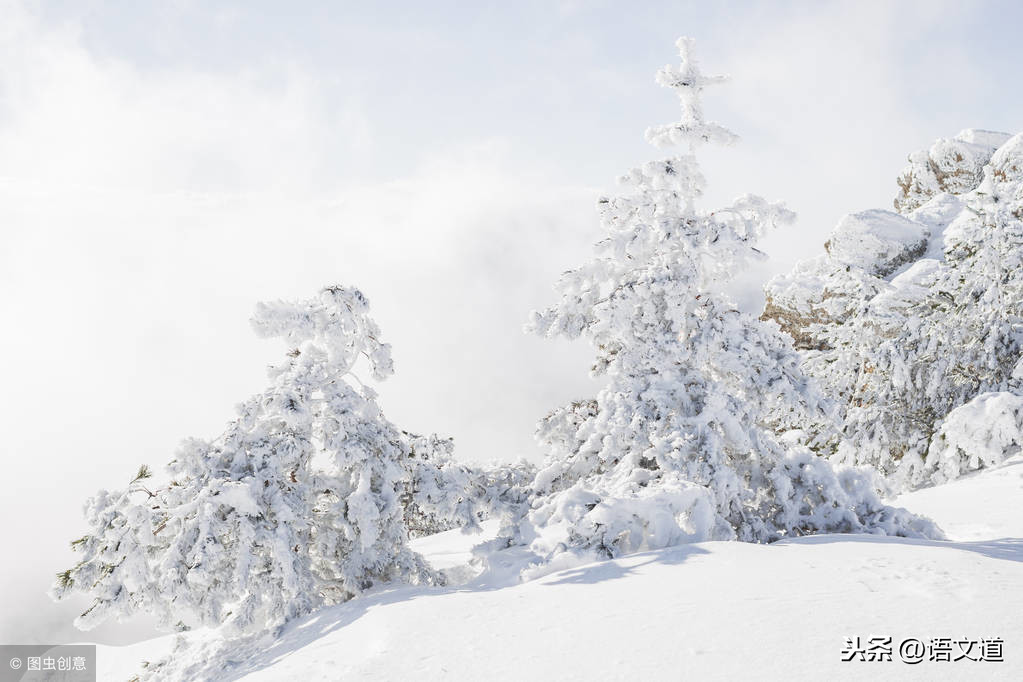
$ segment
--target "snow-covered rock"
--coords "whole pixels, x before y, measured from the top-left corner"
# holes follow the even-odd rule
[[[976,188],[983,178],[983,169],[997,149],[1009,139],[1010,134],[967,128],[951,139],[940,138],[929,149],[917,151],[909,156],[909,162],[898,178],[900,192],[894,201],[895,208],[901,213],[906,213],[920,206],[939,193],[963,194]]]
[[[929,257],[917,261],[897,275],[870,300],[871,309],[879,315],[889,315],[893,313],[905,314],[908,308],[922,299],[942,274],[945,267],[943,262]]]
[[[947,193],[940,193],[908,214],[909,218],[926,226],[929,234],[929,241],[923,257],[940,260],[944,260],[945,248],[945,232],[947,228],[957,217],[963,213],[965,204],[961,198]]]
[[[886,284],[920,258],[943,259],[945,227],[962,212],[962,203],[954,196],[942,193],[907,216],[878,209],[849,214],[842,218],[825,243],[825,254],[799,262],[791,272],[775,276],[765,287],[765,307],[761,319],[776,321],[794,340],[796,348],[803,350],[825,350],[830,348],[829,327],[841,324],[868,301],[887,289]]]
[[[882,281],[860,269],[838,263],[827,254],[799,262],[791,272],[774,277],[765,287],[766,303],[761,319],[776,321],[784,332],[793,337],[797,350],[821,350],[828,347],[827,335],[824,330],[827,325],[839,324],[852,314],[860,303],[871,298],[879,291]]]
[[[892,212],[878,209],[873,209],[845,216],[836,227],[824,246],[827,253],[837,263],[860,268],[871,275],[883,277],[893,272],[896,268],[921,256],[926,249],[929,233],[924,225]]]
[[[1014,136],[998,149],[991,159],[989,177],[985,178],[985,185],[982,189],[1002,196],[1015,204],[1014,215],[1017,219],[1023,219],[1023,132]]]
[[[840,324],[860,306],[883,290],[885,278],[931,251],[931,225],[940,233],[952,208],[941,203],[931,207],[931,212],[922,214],[923,220],[911,219],[889,211],[869,210],[845,216],[834,229],[825,245],[826,254],[798,263],[792,272],[774,277],[765,287],[766,303],[762,319],[775,320],[795,341],[796,347],[803,350],[822,350],[829,347],[827,326]]]

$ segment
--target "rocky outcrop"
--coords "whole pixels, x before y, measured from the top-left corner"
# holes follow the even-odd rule
[[[898,180],[900,191],[894,202],[899,213],[875,209],[847,215],[839,221],[824,245],[824,254],[797,264],[791,272],[774,278],[765,286],[766,304],[761,319],[776,321],[793,339],[798,350],[828,350],[829,329],[841,324],[875,296],[892,289],[893,280],[922,259],[944,260],[946,229],[963,211],[963,202],[956,196],[977,189],[983,183],[992,183],[992,189],[1020,188],[1023,171],[1023,133],[1014,137],[1004,133],[967,129],[950,139],[939,139],[928,149],[913,153]],[[1015,204],[1023,206],[1023,195]]]
[[[860,268],[842,263],[832,258],[829,254],[798,263],[793,272],[775,277],[766,286],[766,304],[761,319],[776,321],[784,332],[793,337],[796,348],[803,350],[824,350],[828,348],[827,329],[832,325],[841,323],[854,313],[859,303],[874,296],[883,281]]]
[[[902,265],[921,257],[925,251],[930,233],[925,225],[889,211],[875,209],[844,216],[823,246],[829,257],[837,266],[852,266],[877,277],[885,277]]]
[[[838,224],[825,244],[825,254],[798,264],[793,272],[773,278],[766,287],[766,305],[761,320],[773,319],[794,339],[796,347],[802,350],[824,350],[828,348],[828,326],[840,324],[864,302],[876,295],[883,286],[884,279],[906,264],[915,261],[927,251],[930,233],[927,225],[885,210],[870,210],[845,216]]]
[[[967,128],[951,139],[939,138],[929,149],[917,151],[908,157],[909,163],[903,170],[897,180],[900,190],[894,201],[895,209],[901,213],[907,213],[919,207],[939,193],[963,194],[976,188],[983,181],[983,168],[991,159],[993,153],[1009,139],[1009,134]]]
[[[1023,132],[1011,138],[997,150],[991,158],[989,168],[989,177],[985,177],[985,183],[989,183],[991,187],[982,187],[991,193],[1000,196],[1002,200],[1010,203],[1013,214],[1017,219],[1023,219]]]

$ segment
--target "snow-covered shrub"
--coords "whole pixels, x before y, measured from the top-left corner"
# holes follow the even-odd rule
[[[716,512],[712,493],[707,487],[687,481],[675,472],[667,472],[658,478],[655,485],[625,487],[617,486],[601,486],[598,480],[582,480],[568,488],[542,501],[530,515],[529,522],[535,534],[530,547],[542,556],[552,558],[562,552],[579,549],[592,550],[600,557],[611,557],[709,539],[729,539],[733,531]]]
[[[775,324],[763,322],[741,312],[725,292],[725,285],[748,261],[761,257],[755,242],[768,228],[791,220],[793,214],[782,206],[748,194],[726,208],[705,213],[695,206],[705,184],[692,151],[701,142],[731,142],[735,135],[703,118],[699,96],[704,87],[722,79],[703,75],[690,56],[688,39],[681,39],[681,66],[661,69],[656,80],[678,93],[682,107],[681,121],[649,130],[646,138],[656,145],[687,144],[688,153],[643,165],[621,178],[628,191],[597,203],[608,237],[596,245],[594,259],[565,275],[557,286],[561,301],[532,318],[529,327],[539,335],[588,338],[598,353],[594,373],[608,378],[594,402],[579,402],[552,414],[540,426],[541,441],[549,445],[551,457],[534,482],[538,495],[521,532],[536,553],[547,556],[564,551],[596,551],[610,556],[692,540],[731,539],[764,542],[791,535],[835,531],[861,531],[913,535],[937,533],[931,524],[879,503],[868,477],[851,471],[837,473],[804,448],[781,440],[779,432],[801,423],[826,431],[826,404],[799,368],[799,357]]]
[[[53,596],[82,591],[95,601],[75,624],[87,629],[107,619],[143,611],[156,615],[164,627],[226,624],[233,633],[275,626],[322,605],[344,601],[381,582],[431,583],[439,577],[409,546],[408,503],[415,501],[415,513],[446,525],[476,525],[478,501],[470,501],[470,477],[450,462],[448,440],[414,438],[400,432],[380,413],[373,390],[354,377],[355,364],[363,358],[372,377],[381,381],[393,372],[389,346],[382,341],[363,294],[354,288],[329,287],[312,300],[259,304],[252,324],[261,336],[282,338],[291,348],[284,363],[270,369],[270,387],[243,403],[223,434],[212,440],[188,439],[168,467],[170,481],[150,488],[148,469],[142,469],[125,492],[101,492],[86,505],[89,534],[72,544],[83,556],[77,565],[60,575]]]
[[[915,477],[915,483],[942,483],[972,471],[996,465],[1020,451],[1023,441],[1023,395],[1009,392],[991,392],[982,394],[950,412],[937,429],[922,467]]]
[[[597,416],[598,402],[593,399],[573,402],[568,405],[555,409],[540,421],[535,434],[536,439],[547,454],[545,465],[538,473],[532,485],[536,494],[543,495],[567,489],[584,476],[590,473],[592,468],[590,464],[575,457],[584,443],[579,434],[579,430],[583,423]]]
[[[411,537],[422,537],[458,527],[477,528],[479,519],[471,497],[464,494],[471,486],[472,474],[467,467],[460,466],[452,457],[454,446],[453,439],[443,439],[433,435],[428,437],[405,433],[403,436],[411,474],[403,494],[404,521]]]
[[[506,513],[514,514],[529,497],[531,484],[536,473],[536,467],[525,460],[510,464],[474,465],[457,462],[452,456],[454,440],[404,434],[408,456],[406,463],[410,472],[404,497],[405,523],[412,537],[421,537],[456,528],[468,531],[478,530],[478,522],[491,517],[499,518]]]

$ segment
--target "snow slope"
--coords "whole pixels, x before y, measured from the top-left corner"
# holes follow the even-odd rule
[[[764,546],[733,542],[700,543],[571,568],[520,584],[511,578],[517,557],[509,553],[507,570],[480,575],[459,588],[404,588],[379,592],[318,613],[288,626],[278,639],[248,642],[227,653],[213,653],[219,643],[204,633],[190,633],[186,649],[173,655],[166,673],[171,679],[264,680],[620,680],[822,680],[998,680],[1023,679],[1023,562],[1023,454],[998,466],[941,486],[903,495],[896,503],[934,518],[954,541],[937,542],[859,535],[814,536]],[[936,637],[1004,639],[1004,662],[931,662],[909,665],[898,659],[897,643],[912,636],[926,642]],[[100,680],[125,679],[138,669],[140,659],[156,660],[172,647],[173,636],[125,647],[99,647]],[[464,565],[474,540],[455,532],[418,540],[417,547],[444,568]],[[841,662],[846,637],[892,636],[897,648],[891,662]]]

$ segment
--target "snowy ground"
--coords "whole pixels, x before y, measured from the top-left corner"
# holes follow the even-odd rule
[[[731,542],[702,543],[576,567],[519,584],[500,574],[484,575],[459,588],[389,590],[323,611],[290,626],[277,641],[252,642],[229,657],[206,661],[211,643],[201,641],[173,659],[175,675],[186,679],[249,680],[584,680],[876,680],[1023,680],[1023,673],[1023,456],[1019,454],[1000,467],[942,486],[902,496],[896,503],[934,518],[955,542],[935,542],[847,535],[809,537],[765,546]],[[1003,638],[1005,662],[901,662],[897,644],[910,637],[928,642],[939,637],[958,639]],[[100,680],[128,679],[143,659],[156,660],[171,649],[172,636],[125,647],[99,647]],[[466,563],[469,546],[478,539],[448,533],[418,541],[418,547],[440,567],[454,567]],[[845,638],[859,636],[864,644],[870,637],[893,637],[892,662],[841,662]],[[953,641],[952,657],[961,653]]]

